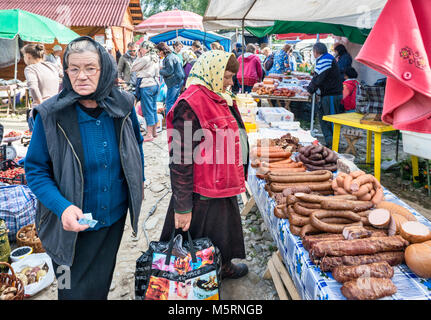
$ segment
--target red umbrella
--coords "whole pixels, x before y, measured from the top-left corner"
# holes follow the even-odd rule
[[[316,35],[307,34],[301,33],[289,33],[287,34],[277,34],[276,37],[277,40],[297,40],[299,37],[299,40],[311,39],[315,39],[316,37]],[[324,39],[328,37],[330,35],[328,34],[319,34],[319,39]]]
[[[204,31],[202,21],[203,17],[199,15],[192,12],[179,10],[173,10],[171,11],[167,11],[156,14],[150,17],[135,27],[135,31],[140,32],[162,33],[173,30],[186,29],[196,29]]]

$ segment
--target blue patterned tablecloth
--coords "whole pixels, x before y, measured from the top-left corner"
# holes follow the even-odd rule
[[[248,178],[248,184],[258,207],[269,230],[280,252],[286,267],[299,293],[304,300],[343,300],[347,299],[342,295],[340,288],[343,285],[333,279],[331,272],[322,272],[319,267],[313,264],[309,256],[308,251],[304,249],[300,237],[291,234],[289,230],[289,221],[286,219],[279,219],[273,215],[273,210],[276,204],[275,200],[270,197],[264,188],[266,181],[256,178],[256,171],[250,167]],[[406,300],[431,300],[431,279],[425,279],[417,277],[404,263],[402,265],[394,267],[394,275],[392,280],[397,288],[397,293],[390,297],[383,298],[383,299]],[[385,188],[384,190],[385,200],[390,201],[407,208],[416,216],[417,220],[431,228],[431,222],[406,204]]]

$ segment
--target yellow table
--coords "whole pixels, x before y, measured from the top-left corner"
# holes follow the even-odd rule
[[[381,137],[383,132],[395,131],[398,130],[389,125],[381,125],[361,124],[360,121],[364,114],[356,113],[343,113],[339,114],[323,116],[323,120],[331,122],[334,124],[332,149],[337,152],[338,152],[340,137],[341,125],[367,130],[367,141],[366,162],[369,163],[371,162],[372,133],[374,133],[374,175],[380,182],[381,170]]]

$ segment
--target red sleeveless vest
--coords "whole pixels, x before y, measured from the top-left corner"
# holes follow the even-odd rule
[[[245,180],[241,149],[239,128],[236,120],[230,111],[226,101],[215,93],[200,85],[191,85],[178,99],[167,115],[167,131],[169,147],[171,149],[171,142],[175,134],[171,131],[174,129],[172,125],[174,110],[180,100],[185,100],[190,105],[197,117],[202,129],[202,134],[195,138],[202,141],[193,152],[194,178],[194,182],[193,191],[201,195],[214,198],[231,197],[245,192]],[[192,140],[183,142],[183,144],[192,143]],[[192,139],[192,137],[185,137],[185,139]],[[234,107],[238,110],[235,103]]]

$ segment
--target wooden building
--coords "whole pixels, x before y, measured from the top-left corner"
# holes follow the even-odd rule
[[[87,35],[104,44],[111,43],[113,48],[117,51],[122,54],[127,50],[127,43],[133,41],[133,34],[134,26],[143,21],[143,15],[139,0],[86,0],[88,1],[77,0],[0,0],[0,9],[20,9],[24,10],[47,17],[65,25],[80,35]],[[7,79],[12,79],[14,66],[0,69],[0,78]],[[23,71],[25,65],[22,58],[18,65],[18,78],[25,81]],[[48,54],[51,52],[54,45],[59,43],[50,44],[44,44]]]

